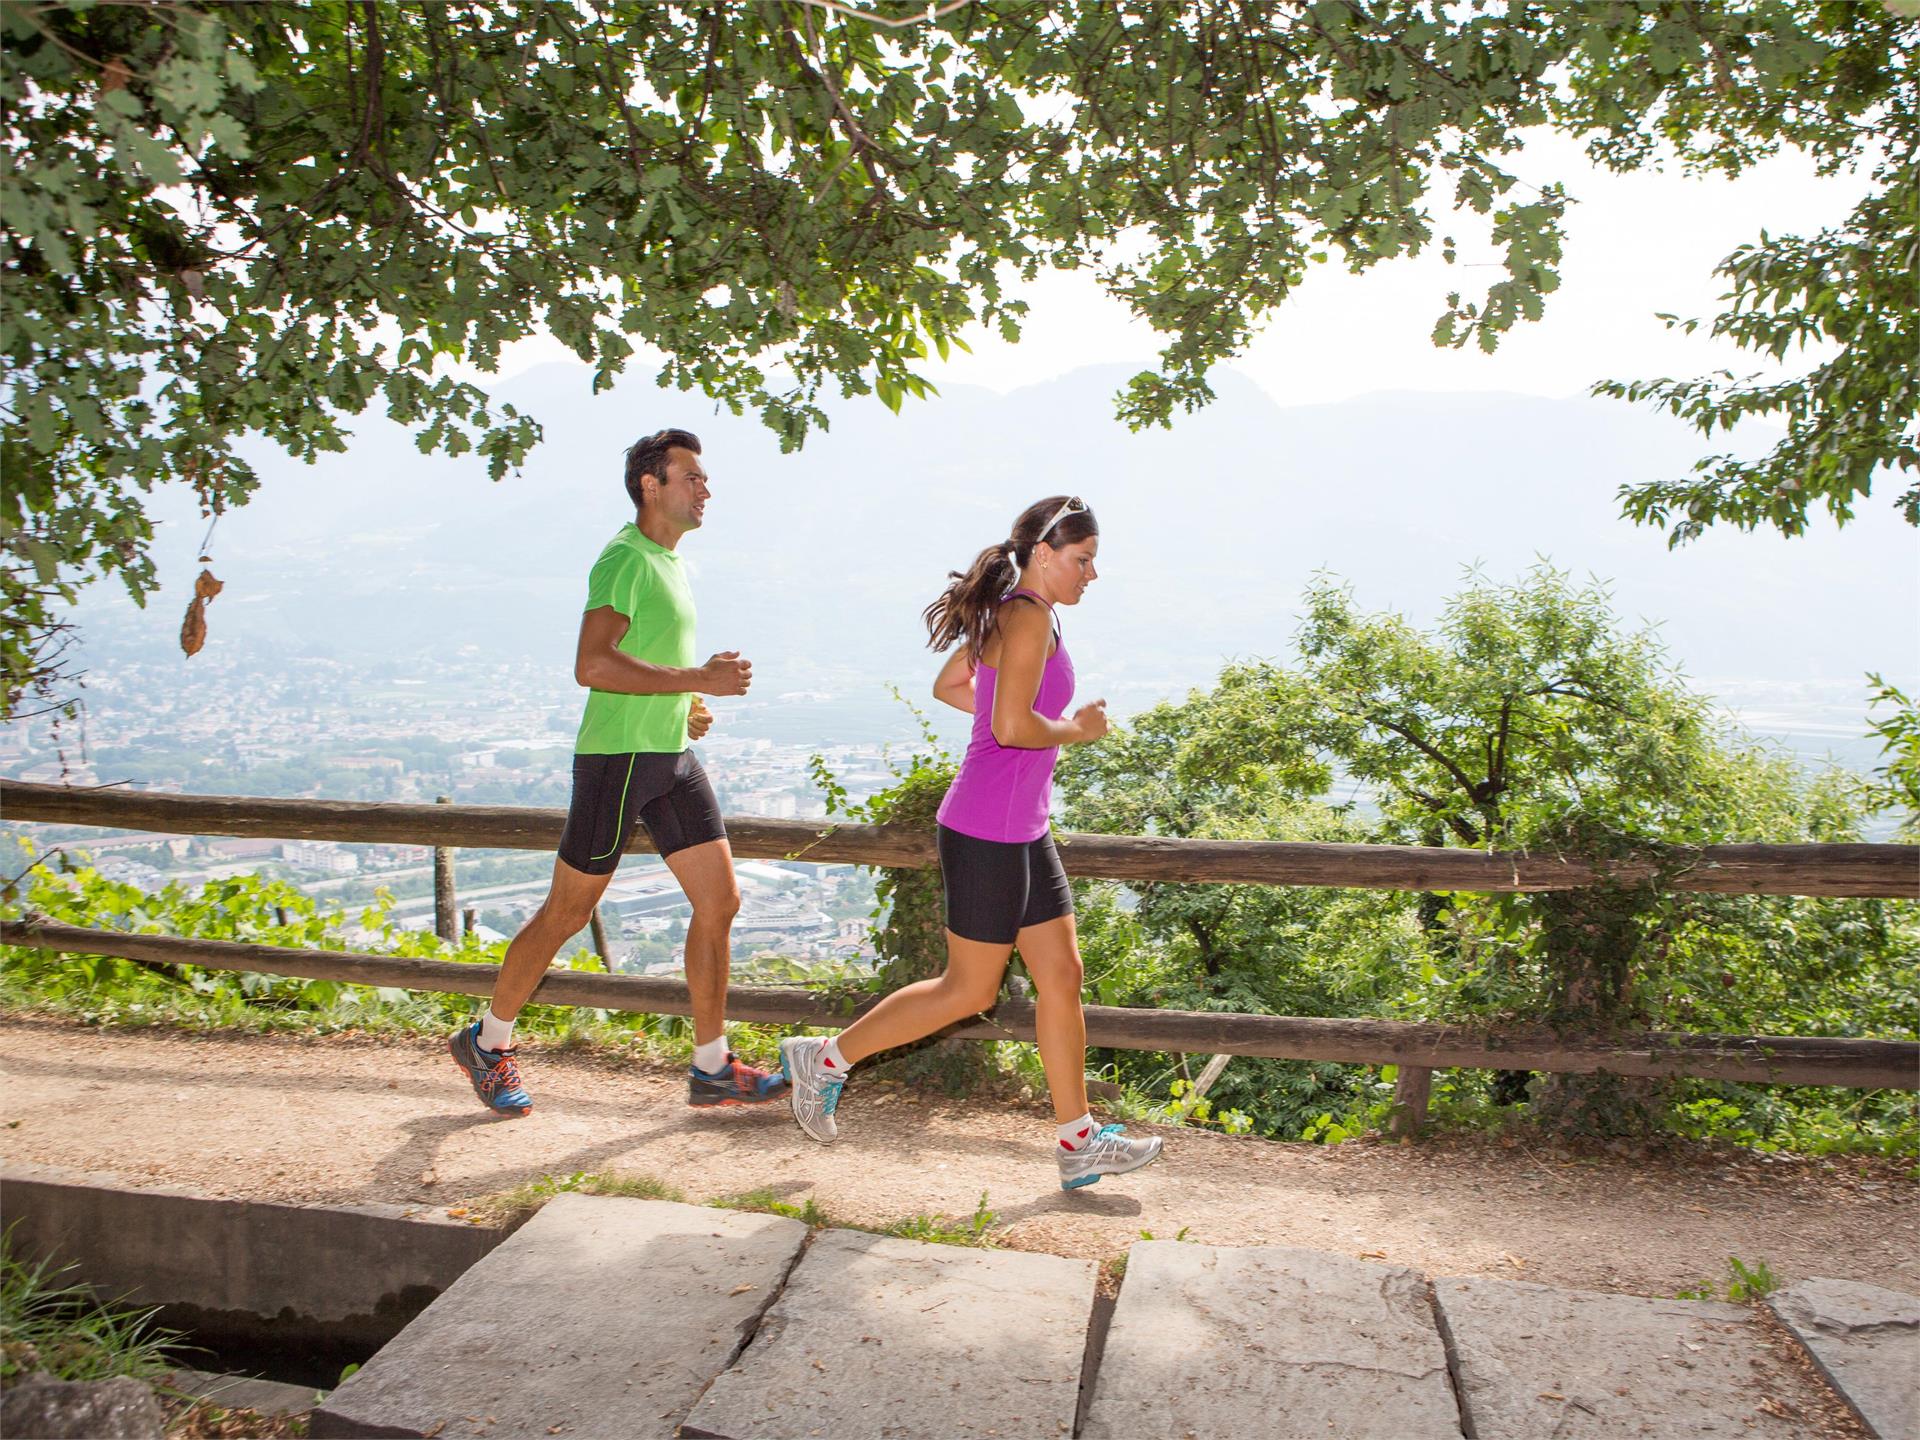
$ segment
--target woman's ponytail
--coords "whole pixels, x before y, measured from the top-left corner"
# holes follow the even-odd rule
[[[923,612],[931,649],[943,653],[964,636],[970,656],[977,658],[986,640],[998,604],[1012,587],[1018,573],[1014,543],[1009,540],[982,550],[965,572],[949,572],[950,585]]]

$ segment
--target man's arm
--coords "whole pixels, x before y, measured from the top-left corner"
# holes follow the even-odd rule
[[[698,693],[719,696],[745,694],[751,682],[751,665],[735,652],[720,652],[702,666],[689,668],[660,666],[643,661],[617,648],[631,624],[629,617],[609,605],[584,612],[576,651],[575,676],[578,685],[607,692],[637,695]]]

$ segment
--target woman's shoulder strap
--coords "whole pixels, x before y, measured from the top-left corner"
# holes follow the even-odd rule
[[[1012,591],[1003,599],[1002,604],[1018,599],[1030,600],[1037,605],[1044,606],[1049,615],[1052,638],[1056,647],[1061,643],[1063,636],[1057,609],[1053,604],[1036,592],[1025,587],[1021,587]]]
[[[1024,598],[1046,607],[1051,613],[1055,608],[1052,603],[1035,591],[1026,587],[1019,587],[1008,593],[1002,603],[1016,599]]]

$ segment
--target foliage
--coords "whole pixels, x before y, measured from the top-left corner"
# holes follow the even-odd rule
[[[185,1024],[205,1028],[442,1031],[472,1020],[473,997],[134,961],[107,956],[73,956],[14,946],[0,946],[0,1002],[54,1007],[99,1024]],[[432,932],[401,929],[393,921],[387,896],[356,915],[325,908],[286,882],[239,874],[191,889],[172,881],[152,894],[104,877],[83,862],[62,854],[30,864],[14,882],[0,912],[98,928],[306,948],[348,950],[486,964],[500,964],[506,945],[466,936],[458,945],[443,944]],[[527,1031],[559,1038],[670,1034],[689,1028],[677,1018],[535,1004],[524,1009],[519,1022]],[[600,969],[598,957],[579,949],[563,961],[572,969]],[[21,840],[22,858],[33,853]]]
[[[1730,1256],[1726,1258],[1728,1276],[1724,1289],[1724,1298],[1731,1303],[1752,1303],[1762,1300],[1779,1288],[1780,1281],[1765,1260],[1758,1261],[1751,1267],[1737,1257]],[[1697,1287],[1679,1292],[1676,1298],[1685,1299],[1712,1300],[1722,1298],[1713,1281],[1704,1279]]]
[[[922,869],[881,867],[876,877],[874,918],[885,918],[872,932],[881,965],[870,988],[881,993],[942,972],[946,961],[943,887],[937,866]],[[957,763],[943,747],[923,714],[909,704],[920,730],[920,741],[904,760],[889,754],[887,764],[895,783],[862,802],[852,802],[819,753],[809,757],[809,774],[823,794],[828,815],[841,815],[855,824],[898,824],[933,833],[937,812],[957,771]]]
[[[1831,6],[1847,35],[1788,36],[1763,19],[1749,37],[1758,70],[1806,65],[1796,91],[1740,97],[1743,135],[1712,129],[1688,136],[1685,111],[1677,108],[1669,135],[1687,165],[1734,174],[1750,162],[1756,144],[1784,137],[1814,157],[1823,176],[1865,162],[1873,165],[1870,189],[1844,222],[1810,236],[1766,233],[1722,259],[1714,274],[1727,282],[1726,308],[1709,322],[1663,315],[1667,326],[1692,334],[1705,323],[1710,334],[1778,365],[1794,351],[1832,349],[1831,356],[1804,373],[1776,380],[1727,372],[1692,380],[1603,381],[1593,393],[1654,404],[1711,437],[1751,418],[1784,418],[1788,435],[1758,461],[1721,453],[1696,460],[1690,478],[1621,487],[1627,516],[1667,527],[1670,545],[1692,540],[1715,522],[1801,534],[1816,504],[1844,523],[1882,470],[1920,471],[1920,389],[1911,362],[1920,345],[1920,33],[1912,7]],[[1897,500],[1907,522],[1920,525],[1920,477]]]
[[[1920,840],[1920,704],[1876,673],[1867,677],[1872,689],[1870,703],[1876,710],[1884,704],[1891,712],[1879,718],[1869,718],[1869,728],[1882,738],[1886,763],[1875,771],[1882,782],[1869,790],[1868,799],[1875,809],[1897,808],[1904,811],[1897,834],[1901,839]]]
[[[158,1380],[175,1366],[170,1353],[182,1337],[153,1325],[154,1309],[138,1310],[114,1303],[101,1304],[87,1285],[65,1279],[75,1267],[46,1260],[29,1261],[14,1253],[10,1231],[0,1246],[0,1379],[10,1386],[31,1372],[45,1371],[62,1381],[95,1381],[123,1376],[140,1380]]]
[[[245,502],[259,481],[236,442],[257,433],[304,461],[345,446],[346,420],[378,404],[429,452],[478,455],[496,479],[526,458],[539,426],[449,372],[455,362],[493,372],[505,344],[545,330],[610,381],[643,346],[663,357],[660,381],[757,414],[791,447],[825,419],[820,400],[833,387],[891,405],[932,392],[920,364],[976,323],[1017,338],[1026,306],[1008,288],[1050,269],[1086,269],[1169,343],[1119,397],[1120,416],[1140,426],[1207,402],[1210,367],[1238,353],[1320,261],[1359,271],[1434,243],[1436,210],[1448,206],[1483,239],[1439,238],[1447,261],[1491,243],[1498,275],[1483,295],[1449,294],[1434,339],[1489,350],[1558,287],[1565,189],[1520,182],[1510,159],[1540,126],[1582,139],[1603,164],[1632,171],[1674,152],[1687,170],[1736,173],[1784,147],[1807,149],[1831,173],[1877,156],[1874,184],[1848,225],[1810,240],[1769,237],[1726,262],[1736,302],[1715,328],[1759,352],[1829,339],[1838,356],[1791,385],[1618,385],[1717,429],[1739,414],[1787,412],[1789,438],[1758,468],[1714,460],[1701,480],[1633,497],[1642,519],[1797,525],[1816,498],[1843,516],[1879,464],[1911,464],[1913,306],[1914,17],[1892,6],[1775,0],[1740,6],[1518,3],[1454,9],[1412,0],[1245,0],[1199,8],[1180,0],[988,0],[882,26],[813,4],[482,1],[422,6],[17,1],[0,9],[5,406],[0,710],[53,681],[64,606],[89,579],[115,574],[141,602],[156,586],[144,496],[163,479],[187,482],[211,515]]]
[[[1296,663],[1229,665],[1215,688],[1151,710],[1062,759],[1062,787],[1072,828],[1213,838],[1367,840],[1536,850],[1644,865],[1644,880],[1534,895],[1404,894],[1247,886],[1079,886],[1089,990],[1103,1003],[1309,1015],[1376,1015],[1487,1026],[1546,1023],[1584,1033],[1626,1026],[1712,1032],[1901,1037],[1920,1035],[1920,994],[1912,982],[1920,935],[1913,906],[1874,900],[1688,894],[1668,886],[1699,845],[1753,840],[1827,842],[1859,838],[1859,787],[1841,775],[1809,777],[1717,721],[1647,632],[1625,632],[1602,591],[1543,569],[1510,587],[1472,576],[1429,633],[1396,616],[1361,613],[1349,592],[1322,580],[1310,590]],[[1687,1082],[1668,1089],[1564,1077],[1534,1082],[1531,1114],[1603,1134],[1662,1125],[1769,1147],[1903,1149],[1920,1139],[1910,1104],[1900,1095]],[[1237,1059],[1210,1100],[1247,1112],[1259,1132],[1333,1141],[1376,1125],[1388,1111],[1387,1079],[1371,1067]],[[1174,1072],[1174,1056],[1104,1055],[1124,1084],[1156,1093]],[[1456,1116],[1490,1102],[1485,1078],[1437,1077],[1439,1109]],[[1329,798],[1363,780],[1378,812],[1369,818]]]

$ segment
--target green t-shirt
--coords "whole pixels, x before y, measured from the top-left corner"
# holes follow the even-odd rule
[[[604,549],[590,572],[585,610],[611,606],[631,621],[617,648],[642,661],[667,667],[691,667],[695,662],[694,640],[695,608],[679,554],[655,543],[629,522]],[[677,753],[686,749],[691,694],[630,695],[591,689],[575,744],[576,754]]]

